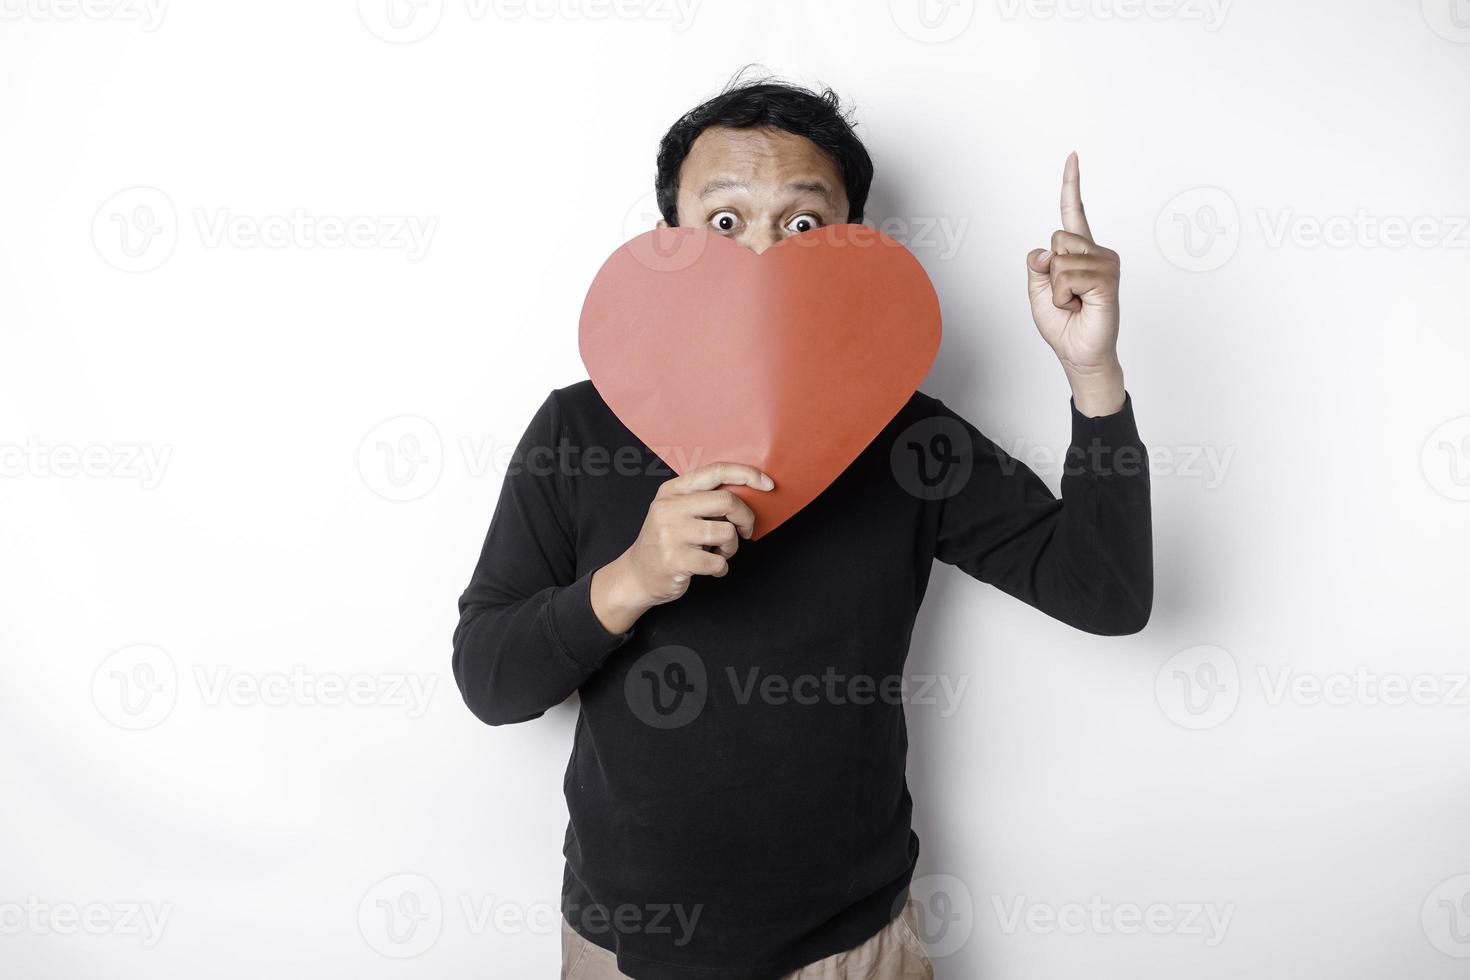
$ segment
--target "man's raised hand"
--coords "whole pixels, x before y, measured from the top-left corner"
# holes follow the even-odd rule
[[[1061,228],[1053,233],[1050,249],[1036,249],[1027,255],[1028,285],[1032,314],[1038,329],[1061,361],[1073,390],[1074,402],[1083,414],[1093,416],[1110,414],[1121,409],[1124,399],[1123,378],[1116,351],[1119,323],[1119,256],[1095,242],[1086,217],[1080,193],[1080,170],[1075,152],[1068,156],[1064,169],[1061,193]]]

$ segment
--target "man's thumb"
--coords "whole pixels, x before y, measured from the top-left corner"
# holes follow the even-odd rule
[[[1050,250],[1040,249],[1034,249],[1027,255],[1028,291],[1033,297],[1042,291],[1050,292],[1051,286],[1049,274],[1051,260],[1053,254]]]

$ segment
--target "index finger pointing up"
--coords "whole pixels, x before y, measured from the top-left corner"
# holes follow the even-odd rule
[[[1061,194],[1061,218],[1063,229],[1069,232],[1080,235],[1091,241],[1092,235],[1085,214],[1080,191],[1080,170],[1077,155],[1074,150],[1068,157],[1064,169]]]

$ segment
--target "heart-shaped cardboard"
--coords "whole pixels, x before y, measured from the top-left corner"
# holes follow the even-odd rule
[[[936,292],[918,260],[897,241],[865,225],[824,226],[783,240],[759,254],[703,228],[657,228],[624,244],[603,264],[587,293],[580,319],[580,352],[593,384],[617,417],[677,474],[720,460],[756,466],[773,477],[774,491],[733,488],[756,512],[755,537],[768,533],[818,496],[861,452],[905,404],[927,374],[940,344],[941,318]]]

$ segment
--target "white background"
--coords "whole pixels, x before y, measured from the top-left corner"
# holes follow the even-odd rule
[[[923,849],[915,893],[951,916],[927,923],[941,978],[1462,977],[1470,947],[1470,725],[1463,541],[1470,526],[1467,126],[1470,6],[1446,1],[1170,3],[1015,0],[871,3],[428,0],[391,22],[384,2],[244,3],[4,0],[0,34],[1,462],[0,973],[17,977],[554,977],[564,772],[576,704],[524,725],[486,729],[462,705],[450,674],[450,635],[510,449],[548,390],[584,378],[574,342],[581,297],[603,257],[652,221],[653,151],[666,127],[748,61],[850,98],[878,170],[868,218],[908,241],[935,279],[946,317],[944,349],[926,386],[1055,483],[1067,432],[1066,384],[1025,307],[1023,257],[1053,231],[1063,156],[1076,147],[1094,233],[1123,255],[1123,364],[1154,465],[1157,600],[1144,633],[1110,641],[1076,633],[941,565],[916,631],[909,671],[965,685],[959,698],[911,707],[910,779]],[[333,245],[332,228],[356,217],[356,239]]]

